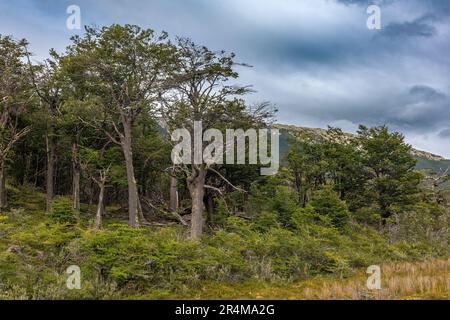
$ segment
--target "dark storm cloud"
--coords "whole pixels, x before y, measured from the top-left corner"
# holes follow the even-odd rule
[[[419,101],[434,102],[432,101],[442,100],[446,98],[445,94],[435,89],[425,85],[416,85],[411,88],[410,88],[409,92],[410,96],[415,98],[419,100]]]
[[[446,0],[429,0],[427,1],[422,1],[426,4],[429,5],[432,10],[437,14],[441,15],[445,15],[450,14],[450,1]]]
[[[391,23],[386,26],[383,30],[381,34],[386,37],[390,38],[409,37],[431,37],[436,35],[437,31],[436,27],[432,24],[437,20],[436,16],[428,14],[409,22],[410,21],[399,23]]]
[[[450,102],[447,96],[437,90],[427,86],[420,85],[416,85],[399,94],[385,95],[378,94],[374,97],[368,98],[365,101],[358,98],[353,99],[349,97],[343,99],[329,100],[323,100],[321,106],[314,105],[308,100],[303,106],[302,112],[309,116],[321,116],[330,122],[336,120],[346,120],[355,123],[361,123],[372,125],[388,124],[392,127],[398,129],[411,130],[417,132],[439,131],[444,126],[450,122],[450,111],[449,113]],[[354,88],[355,95],[358,88]],[[292,108],[296,108],[293,104]]]
[[[386,121],[394,124],[400,127],[412,127],[418,130],[428,130],[434,127],[436,129],[445,122],[450,121],[450,113],[448,109],[449,103],[448,97],[443,93],[431,87],[424,85],[415,85],[409,89],[408,93],[404,95],[397,100],[397,106],[387,113]]]
[[[441,131],[440,130],[439,136],[443,138],[450,138],[450,128],[447,128],[445,129]]]

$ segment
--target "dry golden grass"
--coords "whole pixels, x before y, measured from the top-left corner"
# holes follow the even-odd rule
[[[250,283],[235,285],[219,283],[206,283],[194,294],[179,296],[175,298],[194,299],[286,299],[330,300],[351,299],[355,300],[374,299],[450,299],[450,259],[448,260],[437,260],[409,263],[400,263],[381,265],[381,276],[382,288],[378,290],[368,290],[366,284],[368,275],[362,269],[353,277],[343,279],[328,277],[320,277],[284,286],[273,286],[265,284]]]
[[[382,286],[381,290],[368,290],[366,284],[367,275],[361,272],[356,276],[348,279],[315,281],[322,282],[322,285],[303,286],[303,298],[306,299],[450,299],[450,259],[448,260],[439,260],[409,263],[401,263],[381,265],[381,276]]]

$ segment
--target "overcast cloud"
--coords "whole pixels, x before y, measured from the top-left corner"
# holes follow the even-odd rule
[[[50,46],[62,51],[75,32],[66,29],[66,8],[72,4],[80,5],[83,24],[107,25],[113,23],[130,23],[168,32],[172,35],[187,36],[214,49],[222,49],[235,52],[239,61],[250,63],[254,68],[241,68],[239,84],[253,84],[257,92],[248,98],[249,101],[270,101],[279,107],[278,122],[303,126],[324,127],[330,124],[353,132],[358,124],[375,125],[385,124],[405,134],[409,142],[418,148],[450,157],[450,0],[186,0],[98,0],[94,1],[20,0],[0,0],[0,33],[28,38],[37,58],[45,57]],[[374,3],[381,6],[382,30],[367,30],[367,6]]]

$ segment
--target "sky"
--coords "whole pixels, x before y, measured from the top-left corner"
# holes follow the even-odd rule
[[[252,85],[256,92],[246,98],[249,103],[269,101],[279,108],[277,119],[279,123],[311,127],[335,126],[354,133],[360,123],[369,126],[386,124],[393,130],[402,132],[414,147],[450,158],[450,0],[89,0],[0,0],[0,34],[28,39],[36,60],[47,57],[50,47],[62,52],[70,42],[69,38],[83,30],[70,30],[66,27],[67,9],[70,5],[80,6],[82,25],[135,24],[158,31],[167,31],[172,36],[190,37],[196,42],[215,50],[224,50],[236,53],[237,61],[248,63],[253,67],[237,67],[241,77],[234,82],[241,85]],[[369,29],[367,7],[372,4],[379,5],[381,16],[381,29]]]

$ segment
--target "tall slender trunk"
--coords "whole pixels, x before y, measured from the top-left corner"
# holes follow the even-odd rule
[[[37,185],[39,174],[39,156],[36,156],[36,164],[34,178],[34,187],[37,187]]]
[[[102,225],[102,217],[104,209],[104,199],[105,187],[105,183],[104,181],[100,181],[98,184],[100,188],[99,196],[98,201],[97,209],[96,213],[95,226],[96,229],[101,229]]]
[[[88,187],[89,198],[88,202],[90,206],[93,204],[94,198],[94,192],[95,194],[94,186],[94,182],[91,181],[91,182]]]
[[[137,201],[138,215],[138,219],[139,225],[147,224],[148,222],[145,218],[144,216],[142,207],[141,202],[139,196],[139,192],[137,195]]]
[[[170,193],[169,210],[173,212],[177,212],[178,210],[178,185],[178,180],[175,176],[171,176],[170,183]]]
[[[25,166],[23,174],[21,178],[22,178],[21,183],[22,186],[26,184],[28,181],[29,172],[31,167],[31,154],[26,154],[26,153],[23,149],[22,154],[22,156]]]
[[[189,189],[192,202],[191,223],[191,237],[193,240],[197,240],[201,238],[203,231],[203,209],[204,187],[205,183],[206,171],[202,164],[199,166],[193,169],[193,174],[187,179],[188,189]]]
[[[49,137],[48,131],[46,135],[47,161],[47,165],[46,188],[46,208],[47,212],[51,211],[51,207],[54,196],[54,172],[56,153],[56,147],[53,138]]]
[[[137,183],[135,178],[133,162],[132,145],[132,127],[130,119],[122,122],[124,129],[124,135],[121,139],[121,144],[124,155],[126,167],[126,171],[128,187],[128,200],[129,222],[130,226],[134,228],[139,228],[138,196]]]
[[[0,162],[0,211],[7,206],[7,200],[6,185],[5,180],[6,182],[5,175],[5,169],[4,171],[5,164],[3,159],[1,159]]]
[[[72,145],[72,182],[73,204],[73,209],[77,211],[80,211],[80,172],[81,170],[79,161],[78,156],[78,145],[75,141]]]
[[[302,181],[300,173],[296,170],[294,172],[295,183],[295,187],[297,192],[299,202],[303,205],[302,190]]]
[[[214,204],[214,197],[212,192],[210,191],[212,190],[205,190],[205,195],[204,202],[207,215],[206,219],[206,223],[211,223],[213,222]]]

